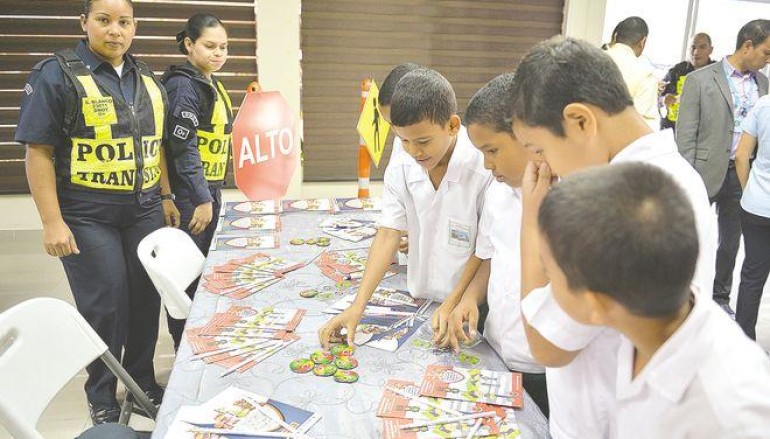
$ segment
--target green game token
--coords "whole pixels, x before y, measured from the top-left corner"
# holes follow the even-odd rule
[[[337,368],[341,370],[348,370],[355,369],[358,365],[358,361],[354,358],[350,356],[341,356],[336,358],[334,363]]]
[[[351,346],[344,344],[339,344],[331,347],[330,351],[335,357],[346,356],[351,356],[355,350]]]
[[[463,352],[459,352],[458,359],[460,362],[472,365],[476,365],[480,363],[480,358],[477,356]]]
[[[304,298],[312,298],[318,295],[319,292],[317,290],[309,289],[308,290],[304,290],[299,293],[300,296]]]
[[[328,241],[319,241],[314,245],[322,247],[326,247],[330,246],[330,242]]]
[[[316,351],[311,354],[310,358],[314,363],[318,365],[323,364],[331,364],[334,360],[334,356],[329,352],[320,351]]]
[[[316,243],[316,239],[314,238],[309,238],[304,240],[305,244],[310,245],[315,245]]]
[[[316,239],[316,243],[318,244],[323,242],[328,243],[330,242],[330,238],[326,237],[320,237]]]
[[[290,370],[295,373],[302,374],[309,372],[314,369],[315,364],[310,360],[305,358],[301,358],[295,360],[290,363]]]
[[[359,377],[356,371],[348,370],[338,370],[334,375],[334,381],[341,383],[354,383],[358,381]]]
[[[321,376],[325,377],[334,375],[338,372],[337,367],[332,364],[317,364],[313,369],[313,373],[317,376]]]
[[[289,241],[291,245],[301,245],[305,244],[305,240],[304,240],[301,238],[294,238]]]

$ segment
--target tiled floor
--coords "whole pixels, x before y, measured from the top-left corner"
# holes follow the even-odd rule
[[[0,294],[0,312],[24,300],[35,297],[46,296],[59,298],[72,302],[71,296],[65,275],[59,261],[44,254],[41,247],[41,231],[0,231]],[[39,425],[41,433],[47,438],[62,439],[73,438],[90,425],[85,397],[83,391],[85,371],[77,376],[60,392],[44,414]],[[173,345],[167,331],[165,319],[161,319],[160,337],[156,351],[156,368],[159,382],[164,384],[167,380],[173,363]],[[770,352],[770,296],[768,283],[760,312],[760,322],[758,326],[759,341],[765,350]],[[132,424],[137,430],[151,431],[153,427],[152,421],[133,415]],[[6,430],[0,425],[0,438],[11,438]],[[734,291],[737,291],[738,273],[736,273]],[[739,255],[739,259],[736,265],[740,267],[743,255]]]
[[[29,298],[45,296],[59,298],[73,303],[66,277],[59,261],[45,254],[41,248],[42,231],[0,231],[0,306],[0,312]],[[56,397],[43,415],[38,427],[44,437],[57,439],[74,438],[91,425],[83,387],[86,378],[85,371],[81,371]],[[164,384],[167,380],[174,360],[172,340],[168,334],[165,319],[161,319],[161,333],[156,350],[156,374],[159,382]],[[139,431],[152,431],[153,422],[134,414],[131,419],[132,426]],[[0,424],[0,438],[11,438],[10,434]]]

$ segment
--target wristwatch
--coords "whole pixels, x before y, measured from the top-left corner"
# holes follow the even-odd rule
[[[174,201],[175,199],[175,195],[174,193],[170,193],[168,194],[161,194],[160,198],[164,201],[169,200]]]

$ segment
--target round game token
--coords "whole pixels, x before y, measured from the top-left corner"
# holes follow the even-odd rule
[[[310,245],[315,245],[316,243],[316,239],[314,238],[309,238],[304,240],[305,244]]]
[[[348,370],[355,369],[358,365],[358,361],[354,358],[350,356],[341,356],[336,358],[334,363],[337,368],[341,370]]]
[[[317,246],[326,247],[330,246],[330,242],[328,241],[317,241],[315,245]]]
[[[294,238],[289,241],[291,245],[301,245],[305,244],[305,240],[304,240],[301,238]]]
[[[358,381],[359,377],[358,373],[354,371],[350,370],[338,370],[334,375],[334,381],[341,383],[354,383]]]
[[[324,242],[330,242],[330,238],[329,237],[321,236],[323,237],[318,237],[316,240],[317,243]]]
[[[316,364],[330,364],[334,361],[334,357],[331,353],[322,351],[316,351],[311,354],[310,359]]]
[[[317,364],[313,369],[313,373],[318,376],[322,376],[325,377],[334,375],[338,371],[336,366],[332,364]]]
[[[330,351],[335,357],[346,356],[351,356],[354,351],[352,347],[345,344],[339,344],[331,347]]]
[[[301,358],[295,360],[290,363],[290,370],[295,373],[303,374],[313,370],[315,364],[310,360],[305,358]]]
[[[308,290],[304,290],[299,293],[299,295],[303,298],[312,298],[316,296],[319,292],[317,290],[309,289]]]

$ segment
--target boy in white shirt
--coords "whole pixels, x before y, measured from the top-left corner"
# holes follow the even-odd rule
[[[519,65],[511,100],[514,134],[526,147],[546,160],[538,165],[530,164],[533,173],[543,172],[549,179],[551,170],[562,177],[588,167],[632,161],[642,161],[656,166],[670,174],[685,191],[696,213],[696,224],[701,250],[693,283],[703,297],[710,297],[713,282],[716,245],[714,237],[715,219],[710,209],[706,190],[697,173],[679,154],[671,131],[654,132],[634,108],[632,99],[616,65],[605,53],[586,42],[573,39],[554,38],[534,46]],[[528,341],[535,359],[545,366],[549,384],[550,430],[554,439],[591,437],[609,438],[615,403],[615,357],[620,341],[617,331],[582,324],[569,317],[555,302],[539,257],[536,228],[537,203],[523,190],[521,307]]]
[[[437,72],[429,69],[417,69],[405,75],[399,82],[392,99],[390,116],[395,134],[401,138],[405,154],[399,154],[385,172],[382,212],[379,229],[370,248],[368,260],[356,298],[350,307],[327,322],[319,331],[319,338],[323,348],[328,348],[330,342],[342,340],[340,332],[343,328],[347,331],[346,342],[352,346],[357,325],[364,314],[366,304],[388,268],[398,247],[402,232],[407,232],[409,237],[409,257],[407,273],[407,287],[412,296],[442,301],[458,280],[461,268],[474,251],[478,223],[484,203],[484,194],[492,176],[483,168],[483,156],[471,143],[458,115],[455,94],[449,82]]]
[[[480,314],[479,308],[486,303],[489,310],[484,323],[483,336],[510,369],[523,373],[524,387],[544,414],[548,417],[548,404],[544,367],[535,362],[527,344],[519,307],[520,265],[519,235],[521,219],[521,202],[520,185],[527,162],[533,158],[513,135],[507,103],[514,77],[514,73],[505,73],[491,80],[473,96],[464,115],[464,122],[474,146],[484,154],[484,166],[492,172],[497,181],[491,183],[486,193],[484,208],[480,221],[475,253],[466,264],[461,279],[433,316],[434,342],[439,346],[449,346],[456,350],[461,342],[467,342],[475,336]],[[470,335],[464,332],[463,323],[468,325]]]
[[[414,63],[403,63],[396,66],[391,70],[383,81],[379,89],[377,104],[379,112],[386,121],[391,125],[390,112],[390,108],[394,91],[401,78],[408,73],[422,67]],[[401,139],[396,134],[394,136],[391,153],[388,163],[388,167],[403,150]],[[408,237],[403,233],[399,247],[399,253],[408,254]]]
[[[382,116],[389,124],[391,123],[390,114],[390,110],[393,94],[398,83],[402,77],[408,73],[422,67],[414,63],[403,63],[396,66],[391,70],[383,81],[379,89],[378,99],[377,103],[379,112]],[[394,137],[389,163],[393,161],[397,155],[403,150],[401,139],[397,136]]]
[[[699,247],[694,215],[687,194],[669,174],[658,167],[641,163],[626,163],[615,166],[595,168],[570,175],[549,190],[550,180],[535,182],[534,197],[543,198],[538,217],[540,255],[550,279],[555,300],[572,318],[585,324],[607,326],[622,333],[617,359],[617,401],[614,436],[622,439],[649,438],[682,439],[767,438],[770,431],[770,360],[709,297],[694,293],[691,288]],[[524,179],[535,181],[534,172]]]

